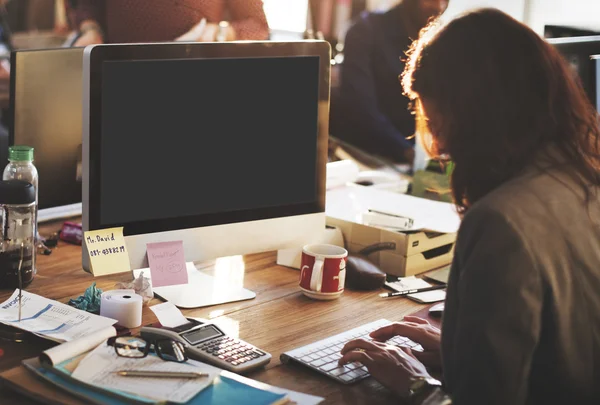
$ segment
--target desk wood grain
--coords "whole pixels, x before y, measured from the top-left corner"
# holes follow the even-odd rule
[[[298,270],[275,265],[275,251],[236,258],[237,269],[229,273],[227,268],[214,267],[215,262],[198,264],[200,270],[223,278],[232,277],[238,284],[242,276],[244,286],[257,294],[256,299],[182,311],[186,316],[209,318],[225,328],[230,335],[239,337],[271,353],[273,357],[271,363],[263,369],[253,372],[247,376],[263,382],[311,394],[325,397],[325,404],[390,404],[399,402],[384,388],[371,378],[350,386],[345,386],[298,365],[280,363],[279,356],[283,352],[382,318],[393,321],[426,307],[403,298],[385,299],[378,297],[379,291],[367,292],[346,290],[339,299],[332,301],[315,301],[304,296],[298,289]],[[94,281],[103,290],[114,289],[117,282],[132,280],[130,273],[96,277],[81,270],[81,247],[59,242],[58,246],[50,256],[38,255],[38,274],[26,290],[64,303],[78,296]],[[22,343],[0,342],[4,355],[0,359],[0,371],[13,367],[25,358],[35,356],[52,344],[47,341],[33,337]],[[2,388],[0,394],[2,404],[33,404],[31,400]],[[158,321],[151,310],[144,306],[143,325]],[[59,225],[52,224],[41,227],[42,234],[48,234]],[[0,290],[0,302],[8,298],[13,291]],[[160,303],[156,298],[149,305]]]

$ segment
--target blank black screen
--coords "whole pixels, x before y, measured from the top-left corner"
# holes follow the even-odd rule
[[[596,94],[596,98],[595,102],[597,110],[600,112],[600,59],[595,59],[595,68],[596,66],[595,73]]]
[[[100,224],[115,224],[307,203],[317,201],[316,167],[319,67],[319,56],[295,57],[126,61],[104,62],[102,68],[100,208]]]

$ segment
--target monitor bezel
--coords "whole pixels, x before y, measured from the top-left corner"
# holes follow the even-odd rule
[[[331,47],[326,41],[260,42],[249,41],[232,43],[186,43],[97,45],[88,47],[85,52],[88,84],[87,100],[84,92],[84,107],[87,102],[88,120],[84,121],[84,135],[88,137],[88,149],[83,151],[88,160],[87,173],[84,172],[84,230],[92,230],[124,226],[124,235],[137,235],[268,219],[325,212],[325,176],[327,156],[330,68]],[[212,58],[262,58],[288,56],[319,56],[319,87],[318,91],[316,151],[317,157],[315,174],[316,200],[306,203],[228,212],[120,223],[103,224],[100,220],[100,210],[102,107],[102,64],[107,61],[127,61]]]
[[[581,58],[587,59],[589,63],[585,63],[580,66],[579,76],[579,80],[591,103],[594,104],[597,97],[596,88],[596,79],[594,69],[594,65],[591,57],[596,54],[600,54],[600,35],[594,35],[592,36],[582,36],[572,37],[550,38],[546,39],[547,42],[556,48],[561,55],[568,61],[570,55],[576,55]]]

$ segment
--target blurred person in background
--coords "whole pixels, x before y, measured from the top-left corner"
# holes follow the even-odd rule
[[[80,32],[72,46],[85,46],[93,44],[180,41],[203,42],[241,40],[266,40],[270,35],[262,0],[68,0],[66,5],[72,26]]]
[[[354,23],[347,32],[344,49],[344,61],[341,67],[341,80],[337,100],[332,101],[332,125],[332,134],[337,137],[357,147],[399,163],[414,161],[414,144],[415,120],[409,108],[409,99],[405,97],[398,79],[405,67],[405,54],[414,39],[418,38],[420,30],[425,27],[430,19],[443,13],[448,8],[449,0],[404,0],[399,4],[385,12],[364,12]]]

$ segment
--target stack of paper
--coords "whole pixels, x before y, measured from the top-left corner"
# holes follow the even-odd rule
[[[101,344],[81,360],[72,374],[73,378],[94,386],[113,391],[121,391],[157,401],[168,401],[176,403],[185,403],[189,401],[196,395],[211,384],[220,371],[218,368],[198,362],[190,360],[184,363],[178,363],[164,360],[154,355],[149,355],[144,358],[126,358],[117,355],[113,347],[106,344]],[[185,378],[148,378],[119,376],[116,372],[123,370],[179,372],[204,372],[210,376],[195,379]]]
[[[364,224],[363,219],[363,214],[375,211],[388,213],[399,217],[408,218],[413,221],[411,230],[427,230],[442,233],[456,233],[460,225],[460,218],[453,204],[429,200],[399,193],[365,187],[358,188],[345,188],[329,190],[326,195],[326,216],[360,224]]]
[[[24,291],[22,292],[21,313],[21,321],[18,320],[19,306],[18,290],[15,290],[11,297],[0,305],[0,323],[28,331],[44,338],[59,342],[67,342],[103,331],[115,329],[111,326],[117,322],[113,319],[92,314],[58,302]]]

